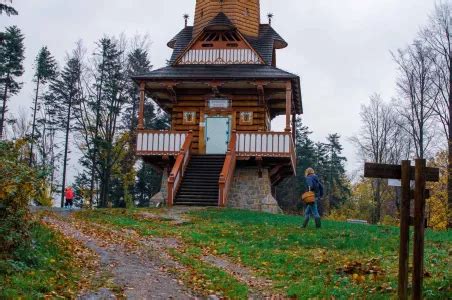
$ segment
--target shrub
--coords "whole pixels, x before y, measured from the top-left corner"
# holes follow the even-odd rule
[[[0,142],[0,258],[8,258],[27,251],[21,251],[30,246],[29,230],[30,220],[28,205],[33,199],[39,202],[43,199],[45,192],[43,188],[45,182],[44,177],[36,170],[30,167],[25,159],[26,156],[24,151],[26,142],[21,140],[15,143],[9,142]]]

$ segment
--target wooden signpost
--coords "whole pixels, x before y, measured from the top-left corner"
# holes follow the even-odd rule
[[[403,300],[408,298],[408,272],[409,250],[410,203],[410,200],[414,197],[414,232],[412,290],[412,299],[422,299],[422,290],[424,266],[424,232],[425,228],[424,224],[425,216],[425,200],[429,197],[429,193],[426,189],[426,181],[435,182],[439,181],[439,169],[435,168],[426,168],[426,159],[419,159],[415,161],[415,167],[411,166],[411,160],[402,161],[402,165],[391,165],[366,163],[365,166],[364,176],[370,178],[395,179],[401,179],[402,196],[400,208],[400,236],[399,259],[398,292],[398,297]],[[411,190],[410,185],[410,180],[415,180],[414,195]]]

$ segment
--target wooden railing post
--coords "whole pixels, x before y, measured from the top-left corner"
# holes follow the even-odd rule
[[[413,299],[418,300],[422,299],[422,292],[424,265],[424,236],[425,226],[424,222],[425,218],[425,197],[426,177],[425,173],[426,165],[426,159],[417,159],[415,163],[415,186],[414,221],[415,219],[414,226],[413,263],[412,285],[413,287]]]
[[[286,125],[285,130],[286,132],[290,132],[291,130],[291,123],[292,103],[292,84],[289,80],[286,84]]]
[[[398,289],[398,296],[400,300],[406,300],[408,297],[407,291],[408,287],[408,273],[409,251],[409,228],[410,206],[410,183],[411,161],[407,160],[403,160],[401,168],[401,178],[402,196],[400,210],[400,236],[399,259]]]
[[[144,111],[145,93],[145,84],[146,83],[142,82],[140,84],[140,99],[139,108],[138,125],[138,129],[144,129]]]

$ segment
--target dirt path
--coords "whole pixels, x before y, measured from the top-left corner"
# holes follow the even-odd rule
[[[183,243],[174,237],[143,237],[133,230],[129,229],[115,230],[106,225],[88,222],[73,217],[71,213],[65,210],[55,210],[56,217],[46,216],[44,221],[67,237],[79,241],[98,255],[101,267],[100,273],[107,274],[113,281],[114,291],[118,294],[117,289],[122,291],[122,295],[129,299],[220,299],[213,294],[207,298],[198,298],[194,292],[185,286],[182,281],[177,279],[176,275],[185,271],[185,267],[173,259],[169,254],[168,249],[184,249]],[[219,257],[206,253],[199,258],[203,262],[216,267],[225,271],[250,288],[249,299],[284,299],[276,296],[271,293],[272,282],[258,276],[252,271],[231,261],[225,257]],[[186,214],[194,208],[179,207],[171,210],[163,210],[156,214],[148,212],[136,213],[137,217],[142,219],[169,220],[171,224],[177,226],[192,221]],[[116,299],[115,292],[104,287],[97,291],[84,293],[78,297],[83,300]]]
[[[118,243],[112,243],[108,237],[93,230],[88,230],[82,225],[77,223],[69,217],[64,216],[64,218],[56,218],[46,217],[44,221],[67,236],[81,242],[86,246],[94,251],[99,255],[101,262],[101,267],[104,272],[112,274],[113,278],[114,284],[124,291],[124,296],[130,299],[196,299],[195,295],[179,281],[173,276],[166,271],[168,267],[176,267],[173,262],[167,262],[158,255],[149,249],[139,247],[131,242],[123,239],[118,238]],[[98,291],[81,295],[78,299],[115,299],[114,293],[105,288]]]

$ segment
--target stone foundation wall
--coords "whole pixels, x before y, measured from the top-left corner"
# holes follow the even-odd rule
[[[157,203],[166,203],[168,195],[168,175],[165,169],[162,176],[161,187],[160,192],[159,192],[152,197],[150,201],[150,206],[154,208]]]
[[[233,208],[245,209],[273,213],[280,213],[282,212],[276,200],[271,193],[271,184],[268,169],[262,169],[262,177],[259,179],[257,167],[245,167],[243,168],[236,168],[232,184],[229,193],[227,206]]]

